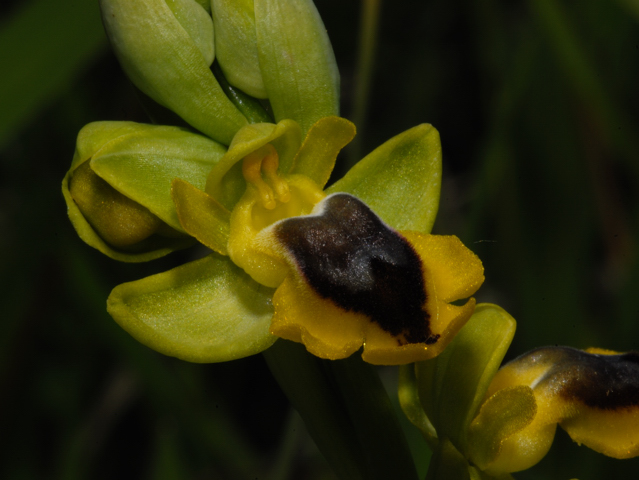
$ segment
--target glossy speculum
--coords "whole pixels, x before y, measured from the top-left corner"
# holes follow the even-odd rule
[[[408,241],[400,234],[388,226],[362,202],[351,195],[342,193],[329,196],[316,207],[316,214],[282,220],[275,228],[276,235],[292,256],[297,267],[312,289],[319,295],[345,310],[364,314],[384,330],[397,338],[399,344],[416,343],[434,344],[440,335],[433,335],[429,326],[430,315],[426,310],[427,293],[425,287],[422,262]]]

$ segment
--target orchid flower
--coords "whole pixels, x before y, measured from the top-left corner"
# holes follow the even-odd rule
[[[338,78],[331,47],[313,3],[307,0],[236,2],[213,0],[211,11],[195,0],[100,1],[106,30],[126,73],[160,115],[169,108],[191,127],[143,125],[130,122],[95,122],[80,132],[76,154],[62,185],[70,217],[81,238],[110,257],[124,261],[146,261],[199,242],[214,251],[206,257],[163,273],[116,287],[108,299],[108,311],[121,326],[141,342],[163,353],[196,362],[226,361],[261,352],[281,338],[303,343],[312,354],[327,359],[343,359],[363,347],[363,359],[375,364],[399,364],[432,358],[441,352],[473,313],[474,298],[460,305],[451,303],[471,296],[483,282],[482,262],[455,237],[429,235],[438,207],[441,172],[441,150],[438,133],[431,125],[420,125],[393,138],[367,156],[346,175],[326,189],[339,152],[355,135],[355,125],[337,115]],[[272,123],[259,102],[248,94],[268,99],[277,123]],[[209,68],[218,51],[220,72],[217,79]]]
[[[434,453],[427,479],[509,479],[511,473],[530,468],[542,459],[550,449],[558,424],[575,441],[613,458],[630,458],[639,455],[639,365],[637,353],[621,353],[595,348],[584,350],[557,346],[540,348],[524,354],[499,368],[515,332],[515,320],[497,305],[479,304],[468,323],[451,343],[444,353],[435,359],[403,367],[399,393],[402,406],[407,416],[422,432]]]

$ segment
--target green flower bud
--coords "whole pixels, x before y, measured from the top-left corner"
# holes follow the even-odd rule
[[[130,199],[113,188],[90,168],[90,162],[83,162],[74,172],[69,181],[69,193],[86,219],[106,242],[114,247],[121,248],[129,247],[141,242],[158,231],[161,226],[166,225],[146,208]]]
[[[256,98],[267,98],[259,62],[258,54],[253,0],[211,0],[212,11],[215,28],[215,43],[218,62],[228,82],[233,86]]]
[[[212,18],[205,9],[194,0],[164,0],[180,24],[189,35],[202,54],[206,62],[209,66],[213,63],[215,50],[214,49],[214,32]]]
[[[211,1],[209,0],[195,0],[202,8],[206,10],[206,12],[210,14],[211,10]]]
[[[181,227],[171,196],[171,182],[177,177],[204,189],[208,173],[224,154],[226,150],[223,146],[205,137],[178,128],[138,124],[131,122],[95,122],[84,127],[78,135],[76,152],[70,169],[63,182],[63,190],[70,218],[80,237],[87,243],[113,258],[124,261],[144,261],[164,255],[174,250],[191,245],[193,241]]]
[[[323,23],[312,0],[254,0],[254,11],[259,62],[265,89],[274,112],[276,122],[286,119],[296,120],[305,134],[315,122],[324,117],[339,115],[339,76],[332,48]]]
[[[100,0],[101,12],[107,34],[126,74],[139,89],[158,103],[172,110],[183,118],[186,122],[215,140],[228,145],[237,130],[247,123],[246,119],[225,95],[209,68],[213,58],[213,23],[206,11],[194,0]]]

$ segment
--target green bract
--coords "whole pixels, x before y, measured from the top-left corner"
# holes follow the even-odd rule
[[[502,416],[502,426],[495,424],[495,429],[478,431],[470,428],[479,410],[487,390],[513,338],[516,326],[514,319],[499,306],[488,304],[478,304],[472,317],[442,354],[434,359],[403,367],[399,392],[401,405],[407,416],[422,432],[434,450],[433,465],[429,471],[428,480],[445,480],[492,478],[469,464],[467,458],[486,458],[496,453],[500,438],[510,433],[507,417]],[[523,413],[527,415],[531,406],[527,401],[525,392],[523,403],[513,403],[508,405],[520,405]],[[519,412],[512,416],[517,420]]]
[[[148,125],[129,122],[95,122],[84,127],[78,135],[77,147],[71,167],[63,181],[63,191],[71,221],[83,240],[112,258],[124,261],[144,261],[164,255],[178,248],[183,248],[193,243],[179,223],[171,197],[171,182],[177,176],[203,188],[207,174],[226,152],[224,147],[205,137],[191,133],[180,128]],[[140,227],[140,218],[145,218],[145,227]]]

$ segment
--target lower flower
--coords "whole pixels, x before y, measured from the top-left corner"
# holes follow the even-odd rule
[[[428,479],[509,479],[511,473],[530,468],[542,459],[550,449],[558,425],[562,427],[574,441],[614,458],[629,458],[639,455],[639,353],[620,353],[598,349],[579,350],[567,347],[546,347],[533,350],[498,368],[514,335],[515,322],[504,310],[494,305],[480,304],[467,324],[442,355],[437,358],[403,368],[400,380],[400,401],[407,416],[423,433],[435,453]]]
[[[486,395],[487,399],[470,430],[481,430],[480,425],[493,421],[493,417],[500,414],[491,404],[499,402],[498,397],[519,390],[519,397],[534,395],[535,413],[531,415],[523,410],[517,413],[531,418],[522,428],[501,439],[499,454],[485,467],[490,472],[513,472],[526,469],[537,463],[549,450],[554,437],[557,425],[561,426],[573,440],[607,456],[621,459],[639,456],[639,352],[621,353],[594,348],[583,351],[567,347],[543,347],[525,354],[502,367],[491,383]]]

